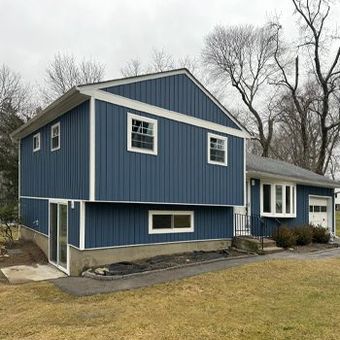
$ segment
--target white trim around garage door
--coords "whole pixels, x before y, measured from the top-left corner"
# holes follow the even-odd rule
[[[308,196],[308,222],[309,220],[309,214],[310,198],[314,198],[327,199],[327,211],[328,229],[332,232],[334,232],[335,216],[335,212],[334,214],[335,208],[333,202],[333,198],[332,196],[316,195],[311,194],[309,195]],[[331,221],[331,225],[330,223]]]

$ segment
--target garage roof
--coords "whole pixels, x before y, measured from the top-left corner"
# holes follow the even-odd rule
[[[319,175],[313,172],[291,164],[283,161],[258,156],[248,153],[247,156],[246,168],[249,175],[258,175],[262,177],[277,178],[293,181],[297,183],[314,185],[315,186],[336,188],[340,187],[340,182],[335,181],[325,176]]]

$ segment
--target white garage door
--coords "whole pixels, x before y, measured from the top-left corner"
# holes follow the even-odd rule
[[[328,220],[329,210],[329,199],[325,198],[310,197],[309,202],[309,222],[315,226],[320,225],[326,228],[328,227],[328,222],[332,222]]]

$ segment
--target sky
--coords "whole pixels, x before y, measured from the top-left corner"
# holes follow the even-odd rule
[[[294,25],[293,8],[290,0],[211,0],[207,1],[195,0],[64,0],[0,0],[0,28],[1,36],[0,65],[5,64],[22,75],[23,79],[32,83],[41,82],[48,64],[57,52],[72,54],[79,59],[95,59],[106,66],[105,80],[121,76],[120,69],[131,59],[136,57],[146,62],[150,57],[153,48],[163,49],[178,58],[189,56],[199,56],[204,42],[204,37],[217,25],[252,24],[261,25],[273,14],[280,15],[282,23],[288,33],[294,34]]]

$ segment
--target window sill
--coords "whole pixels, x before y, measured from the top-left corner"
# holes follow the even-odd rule
[[[211,161],[209,160],[208,163],[209,164],[222,166],[226,167],[229,165],[226,163]]]
[[[194,229],[192,228],[182,228],[184,229],[177,228],[172,229],[163,229],[155,230],[157,229],[149,230],[149,234],[161,234],[178,233],[183,233],[194,232]]]
[[[157,156],[158,152],[153,150],[143,149],[129,147],[128,150],[130,152],[140,153],[145,154]]]
[[[279,218],[296,218],[296,214],[281,214],[265,213],[261,213],[261,217]]]

